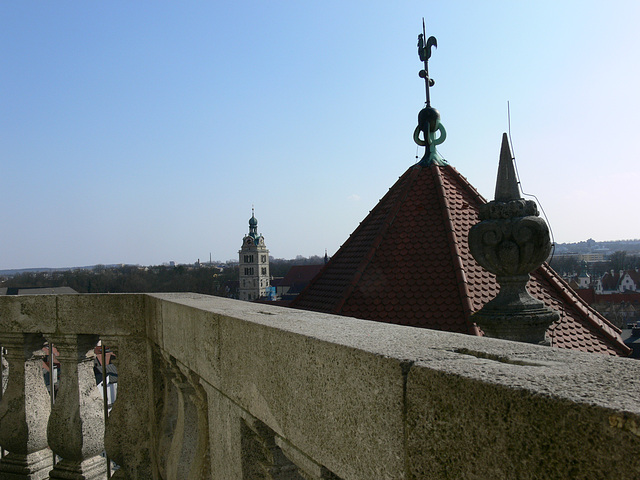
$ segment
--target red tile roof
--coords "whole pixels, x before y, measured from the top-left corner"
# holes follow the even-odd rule
[[[640,285],[640,273],[635,270],[626,270],[624,271],[618,271],[611,273],[607,272],[602,276],[601,281],[602,286],[603,290],[610,291],[619,290],[624,279],[627,274],[635,284],[636,288]],[[624,285],[622,288],[624,289]]]
[[[606,272],[601,279],[602,289],[608,291],[617,290],[619,286],[619,283],[621,279],[621,275],[617,272],[613,273]]]
[[[318,264],[314,265],[295,265],[291,267],[283,279],[279,283],[279,285],[286,286],[290,286],[302,282],[307,283],[311,281],[319,272],[323,268],[324,264]]]
[[[636,285],[636,286],[640,286],[640,272],[639,272],[636,270],[628,270],[624,273],[626,273],[629,275]]]
[[[613,304],[630,303],[640,303],[640,292],[632,292],[628,291],[626,292],[622,292],[606,294],[595,294],[594,297],[593,303],[609,303]]]
[[[482,268],[471,255],[467,239],[469,229],[478,222],[478,207],[487,201],[451,166],[426,166],[414,165],[407,170],[351,235],[320,273],[292,303],[292,307],[379,321],[463,333],[478,334],[470,316],[498,293],[499,287],[493,275]],[[546,263],[533,273],[529,286],[530,293],[561,312],[561,319],[549,328],[548,333],[554,346],[625,356],[629,351],[620,338],[620,331],[587,305]]]

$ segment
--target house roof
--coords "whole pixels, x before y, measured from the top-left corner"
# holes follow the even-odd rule
[[[601,283],[603,290],[618,290],[620,286],[626,275],[628,275],[633,282],[637,285],[640,285],[640,273],[635,270],[628,270],[624,271],[605,272],[601,279]]]
[[[295,265],[291,267],[285,276],[280,282],[279,285],[286,286],[291,286],[300,282],[307,283],[311,281],[319,272],[323,268],[324,264],[318,264],[314,265]]]
[[[605,272],[601,279],[601,283],[603,290],[615,290],[618,288],[621,277],[619,272],[615,272],[609,273],[610,272]]]
[[[633,281],[636,285],[640,285],[640,272],[639,272],[636,270],[628,270],[624,272],[633,280]]]
[[[470,316],[498,294],[499,288],[494,275],[483,269],[471,255],[467,241],[469,229],[478,222],[478,208],[487,202],[453,166],[423,165],[417,164],[407,170],[351,235],[320,273],[292,303],[292,307],[391,323],[479,335],[479,331]],[[620,338],[620,331],[587,305],[548,265],[544,264],[532,274],[528,285],[530,293],[561,313],[560,320],[552,325],[547,332],[554,346],[625,356],[629,351]]]
[[[32,295],[55,294],[72,294],[79,293],[72,288],[64,286],[65,287],[6,287],[0,288],[0,295]]]

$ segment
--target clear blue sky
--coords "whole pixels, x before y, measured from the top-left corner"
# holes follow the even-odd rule
[[[236,259],[253,205],[271,255],[281,258],[333,254],[402,173],[415,162],[416,148],[411,136],[425,99],[415,41],[424,15],[428,33],[439,39],[429,67],[436,82],[431,101],[440,111],[449,136],[439,151],[489,199],[493,194],[501,135],[507,128],[507,105],[510,101],[514,148],[524,190],[536,194],[546,211],[557,242],[640,238],[636,196],[640,182],[638,162],[640,1],[437,2],[328,1],[318,2],[171,2],[167,1],[49,2],[24,0],[0,2],[0,199],[0,268],[55,267],[118,263],[154,264],[214,259]]]

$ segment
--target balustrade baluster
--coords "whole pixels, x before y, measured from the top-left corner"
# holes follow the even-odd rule
[[[165,359],[161,354],[155,354],[159,365],[164,365],[166,360],[166,368],[159,369],[157,373],[162,375],[163,380],[162,399],[161,411],[159,412],[158,423],[158,438],[155,451],[156,464],[160,478],[164,479],[168,478],[167,475],[168,453],[170,450],[176,427],[178,407],[178,398],[177,389],[174,384],[173,379],[175,376],[174,370],[170,365],[173,359]]]
[[[99,455],[103,452],[104,422],[102,407],[102,398],[96,386],[93,369],[97,336],[91,335],[52,335],[49,340],[55,344],[59,353],[60,371],[58,394],[50,416],[47,429],[49,444],[55,453],[63,459],[50,471],[50,479],[98,480],[107,479],[105,460]]]
[[[106,424],[109,414],[109,406],[108,383],[108,377],[106,359],[106,347],[103,341],[100,348],[101,355],[101,360],[102,390],[103,399],[104,415],[105,422]],[[107,477],[111,477],[111,462],[107,455],[106,459],[106,463]]]
[[[167,461],[167,478],[181,480],[201,479],[210,477],[210,463],[208,439],[208,430],[206,394],[203,390],[196,375],[192,372],[183,370],[175,364],[171,366],[174,375],[170,378],[176,387],[177,397],[177,419],[174,433]]]
[[[194,372],[184,369],[183,373],[188,382],[190,387],[187,391],[189,402],[195,410],[196,420],[195,430],[191,434],[193,437],[193,458],[190,466],[188,479],[197,479],[210,478],[209,430],[208,423],[208,409],[206,393],[200,384],[199,378]]]
[[[148,363],[148,346],[146,340],[134,337],[107,336],[102,339],[115,355],[115,361],[118,371],[118,386],[117,397],[106,423],[105,444],[107,455],[120,467],[111,478],[116,479],[145,480],[153,478],[151,460],[150,397],[149,392],[151,372]]]
[[[41,350],[45,341],[41,335],[33,334],[6,334],[0,335],[0,342],[7,351],[6,356],[9,366],[9,375],[7,387],[0,403],[0,446],[9,452],[0,461],[0,478],[40,480],[47,478],[52,464],[52,453],[47,447],[46,425],[50,412],[49,396],[43,379],[42,362],[44,354]]]
[[[4,355],[4,349],[0,344],[0,402],[1,402],[4,391],[5,377],[6,373],[6,369],[4,364],[5,360]],[[5,450],[0,445],[0,458],[3,458],[5,454]]]

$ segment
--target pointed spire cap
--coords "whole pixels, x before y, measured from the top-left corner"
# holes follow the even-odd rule
[[[252,215],[250,219],[249,220],[249,225],[250,227],[254,227],[257,226],[258,223],[256,217],[255,219],[254,207],[252,204]]]
[[[508,139],[507,133],[503,133],[498,172],[496,185],[495,196],[496,201],[506,202],[522,198],[520,193],[514,165],[513,158]]]

